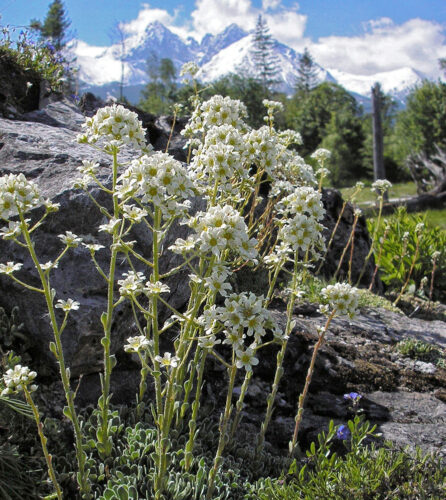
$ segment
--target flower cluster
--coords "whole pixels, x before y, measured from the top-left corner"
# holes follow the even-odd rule
[[[120,176],[117,188],[119,197],[125,201],[133,197],[140,198],[142,202],[152,204],[161,208],[165,215],[183,215],[189,204],[180,202],[179,200],[186,200],[194,195],[195,191],[193,181],[181,163],[166,153],[158,152],[150,156],[146,155],[132,162],[129,168]],[[143,213],[133,208],[125,217],[132,218],[138,213],[142,217]]]
[[[141,122],[138,118],[137,114],[120,105],[113,105],[99,109],[93,117],[87,119],[83,126],[87,132],[78,136],[78,142],[94,144],[102,138],[108,143],[118,147],[125,144],[143,148],[146,146],[145,133]]]
[[[275,252],[266,259],[266,262],[274,265],[282,262],[286,255],[291,252],[295,253],[301,251],[305,252],[319,248],[323,248],[324,244],[322,236],[322,231],[323,227],[319,222],[325,212],[321,200],[321,194],[309,186],[303,186],[297,188],[289,195],[282,200],[278,207],[278,212],[282,217],[279,222],[280,226],[278,240],[281,244],[276,247]]]
[[[118,280],[118,285],[120,285],[119,292],[121,296],[125,297],[129,297],[136,296],[143,291],[144,286],[143,285],[144,280],[146,279],[142,272],[129,271],[128,273],[123,273],[124,279]]]
[[[223,330],[226,337],[223,343],[230,344],[235,348],[240,349],[243,345],[243,339],[247,338],[256,345],[260,343],[267,330],[271,330],[277,338],[281,337],[282,333],[275,322],[270,312],[263,306],[264,296],[258,296],[251,292],[245,293],[231,294],[225,299],[224,306],[216,307],[214,306],[203,313],[205,328],[208,333]]]
[[[252,163],[255,163],[258,171],[264,171],[271,176],[274,177],[274,172],[277,166],[277,161],[280,151],[280,147],[281,143],[278,141],[277,137],[268,126],[264,126],[256,130],[253,130],[246,134],[245,139],[252,159]]]
[[[380,196],[381,196],[392,187],[392,183],[389,181],[385,179],[377,179],[372,185],[372,190]]]
[[[328,149],[320,148],[316,150],[316,151],[312,153],[311,158],[315,159],[320,165],[324,165],[324,163],[331,157],[331,153]]]
[[[254,262],[257,255],[256,245],[257,241],[249,238],[247,227],[243,217],[232,207],[228,205],[223,206],[217,205],[211,208],[206,212],[198,212],[195,217],[191,218],[188,225],[195,230],[196,234],[190,240],[194,241],[194,246],[204,253],[210,252],[219,258],[224,250],[231,250],[238,254],[243,258]],[[175,246],[170,248],[177,252],[182,250],[181,242],[177,241]]]
[[[0,178],[0,218],[7,220],[21,212],[22,214],[37,206],[44,204],[44,200],[41,195],[36,185],[32,182],[27,180],[23,174],[9,174]]]
[[[180,72],[180,76],[185,76],[189,75],[193,78],[197,73],[199,69],[198,65],[194,62],[190,61],[191,62],[186,62],[181,68]]]
[[[283,333],[279,328],[269,311],[263,307],[264,297],[249,293],[232,294],[225,298],[224,306],[214,306],[204,311],[201,319],[204,325],[207,336],[199,342],[202,347],[210,348],[220,341],[214,336],[221,331],[224,335],[223,344],[229,344],[235,351],[237,368],[244,368],[249,371],[258,363],[255,353],[268,329],[272,332],[277,339],[283,339]],[[245,342],[249,343],[246,347]]]
[[[322,312],[326,313],[331,312],[337,315],[348,315],[351,319],[356,315],[358,307],[359,297],[358,290],[347,283],[338,283],[334,285],[330,285],[323,289],[321,293],[327,304],[326,306],[321,306]]]
[[[308,186],[303,186],[295,189],[294,192],[289,195],[282,200],[279,206],[279,213],[286,216],[303,215],[313,218],[318,221],[323,218],[325,211],[321,199],[321,194],[313,188]]]
[[[27,367],[16,364],[13,369],[8,369],[4,375],[3,374],[3,379],[5,386],[1,394],[2,396],[16,393],[22,391],[24,387],[27,387],[28,391],[32,392],[36,390],[37,386],[32,383],[37,375],[36,371],[32,371]]]
[[[220,95],[216,95],[203,103],[194,111],[188,124],[182,132],[183,135],[191,136],[197,133],[207,131],[209,128],[226,124],[231,125],[236,128],[244,129],[246,126],[242,119],[248,114],[245,106],[241,101],[232,99],[228,97],[223,97]]]

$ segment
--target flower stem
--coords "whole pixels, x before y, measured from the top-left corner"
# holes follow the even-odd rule
[[[298,272],[298,253],[296,250],[294,258],[294,266],[292,287],[291,296],[287,305],[287,320],[285,332],[285,340],[283,340],[281,348],[277,354],[276,369],[273,383],[271,391],[267,398],[267,408],[264,421],[261,426],[257,439],[255,454],[257,460],[260,458],[260,454],[263,448],[266,432],[270,422],[273,413],[274,403],[278,390],[280,381],[283,374],[283,363],[287,346],[287,340],[292,328],[292,317],[296,295],[295,294],[297,286]]]
[[[300,396],[299,395],[298,410],[295,419],[295,427],[292,440],[289,444],[289,456],[292,456],[295,450],[299,430],[303,415],[305,402],[312,377],[318,351],[323,342],[325,334],[336,312],[337,311],[333,310],[327,320],[323,329],[319,336],[318,340],[314,347],[310,364],[308,369],[304,388]]]
[[[241,390],[239,398],[236,404],[236,411],[234,419],[232,423],[230,432],[229,441],[232,441],[234,437],[236,431],[241,419],[241,411],[243,408],[243,404],[246,393],[250,382],[252,377],[253,371],[251,369],[246,371],[244,381],[241,387]]]
[[[206,500],[212,500],[215,487],[215,480],[222,458],[222,454],[226,445],[228,436],[227,435],[228,426],[232,410],[232,397],[237,369],[236,365],[234,364],[228,369],[229,375],[229,382],[224,413],[221,418],[219,429],[220,433],[218,446],[213,466],[209,473],[208,484],[208,488],[206,496]]]
[[[30,255],[37,270],[41,281],[50,318],[51,327],[53,331],[55,343],[54,344],[55,348],[53,352],[59,364],[59,369],[67,403],[67,407],[63,412],[72,422],[74,431],[76,454],[79,470],[77,477],[81,495],[87,500],[91,499],[91,486],[88,478],[89,472],[86,468],[86,455],[83,449],[81,428],[74,404],[75,393],[71,390],[69,372],[65,365],[60,332],[57,321],[54,308],[52,291],[49,282],[41,267],[31,239],[23,213],[19,210],[19,215],[21,223],[21,229]]]
[[[201,351],[201,356],[200,363],[198,369],[198,374],[197,378],[196,387],[195,399],[192,405],[192,413],[191,417],[189,421],[189,438],[185,448],[185,461],[184,470],[189,471],[192,462],[193,454],[193,450],[196,433],[197,420],[200,403],[200,399],[202,386],[205,363],[207,355],[207,350],[197,349],[197,351]]]
[[[119,228],[116,224],[113,230],[113,243],[111,247],[111,254],[109,268],[109,273],[107,279],[107,310],[103,318],[104,337],[100,340],[103,346],[104,356],[104,373],[101,379],[102,390],[102,394],[98,401],[98,405],[100,409],[100,424],[97,433],[97,446],[100,457],[103,459],[110,456],[113,445],[111,436],[109,435],[110,427],[108,422],[109,418],[110,390],[111,373],[114,365],[114,361],[110,354],[111,350],[111,331],[113,319],[115,274],[117,257],[117,251],[116,246],[119,239]],[[112,180],[112,192],[115,193],[117,180],[118,163],[117,160],[117,151],[113,151]],[[113,196],[113,214],[115,218],[118,218],[119,211],[118,200],[116,196]]]
[[[33,401],[32,397],[26,385],[24,385],[23,388],[26,399],[28,403],[31,407],[33,412],[36,423],[39,436],[41,443],[42,449],[44,454],[48,469],[49,476],[54,486],[58,500],[63,500],[62,491],[57,481],[54,469],[52,463],[52,457],[49,453],[46,445],[47,439],[43,431],[43,425],[41,421],[38,409],[35,405]]]

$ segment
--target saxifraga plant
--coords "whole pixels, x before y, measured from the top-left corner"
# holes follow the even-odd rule
[[[225,407],[221,416],[215,457],[207,475],[206,500],[214,499],[219,486],[225,449],[236,432],[244,397],[259,350],[274,342],[280,345],[276,371],[264,421],[257,442],[257,452],[261,453],[279,383],[283,373],[283,361],[288,339],[295,324],[292,318],[294,302],[300,294],[299,277],[324,249],[321,221],[324,211],[313,170],[288,146],[301,140],[295,131],[277,132],[274,127],[274,114],[282,104],[265,99],[267,126],[251,131],[244,121],[246,110],[241,102],[217,96],[202,104],[197,94],[194,113],[184,131],[189,140],[191,164],[184,166],[166,153],[152,152],[145,142],[145,133],[135,113],[116,105],[101,109],[85,122],[85,132],[78,137],[78,142],[90,144],[111,157],[111,179],[108,183],[99,176],[98,163],[84,160],[75,186],[83,190],[107,220],[97,228],[109,238],[109,269],[101,268],[95,256],[102,246],[84,243],[81,238],[69,231],[58,236],[63,247],[54,261],[42,264],[32,242],[33,234],[58,206],[42,197],[37,186],[20,174],[0,177],[0,217],[8,223],[1,236],[27,248],[39,276],[40,286],[30,285],[21,271],[22,263],[9,262],[0,265],[0,272],[45,299],[54,336],[49,348],[58,362],[67,404],[63,413],[72,422],[78,471],[76,477],[82,498],[92,498],[93,483],[99,476],[91,473],[98,459],[105,463],[112,455],[121,429],[111,409],[111,374],[117,360],[111,351],[112,329],[117,307],[127,300],[131,304],[137,329],[126,345],[124,350],[138,355],[142,366],[140,388],[137,397],[137,414],[142,417],[147,410],[143,404],[147,376],[153,379],[155,397],[150,409],[154,426],[155,446],[152,452],[151,486],[155,500],[164,499],[169,490],[170,464],[176,454],[181,454],[180,464],[186,473],[193,468],[204,365],[208,356],[216,358],[227,370],[228,386]],[[61,340],[69,318],[82,304],[74,299],[57,299],[57,291],[51,287],[51,276],[70,249],[81,246],[86,248],[107,290],[107,307],[98,320],[103,328],[104,369],[96,418],[95,437],[86,441],[83,422],[74,406],[75,393],[70,386],[70,371],[65,362]],[[265,296],[249,292],[233,293],[229,278],[241,265],[257,265],[260,258],[269,271],[269,287]],[[352,314],[357,301],[355,288],[346,285],[325,289],[331,308],[327,308],[327,329],[333,315]],[[286,327],[280,330],[268,308],[281,270],[290,274]],[[170,293],[169,282],[185,272],[190,276],[190,295],[188,305],[180,312],[164,298]],[[151,241],[151,253],[143,254],[130,238],[134,226],[146,228]],[[268,217],[255,217],[261,185],[267,179],[271,184]],[[172,437],[189,415],[189,433],[184,452],[174,449]],[[179,221],[189,227],[189,236],[168,246],[169,229]],[[233,389],[238,370],[245,370],[245,379],[234,417]],[[178,332],[170,352],[160,352],[160,337],[173,328]],[[134,151],[134,160],[125,166],[120,163],[121,151],[129,148]],[[205,202],[204,210],[191,212],[191,199],[198,196]],[[177,254],[176,265],[166,268],[165,255],[167,251]],[[102,205],[92,193],[100,191],[110,200],[108,206]],[[110,486],[112,494],[134,495],[129,483],[128,491]],[[171,317],[161,324],[159,312],[161,307],[170,311]],[[45,209],[39,220],[31,222],[36,213],[33,209],[43,205]],[[272,236],[266,256],[260,253],[267,238]],[[94,447],[99,457],[90,459],[86,452]],[[300,401],[297,420],[301,419],[305,394]],[[57,482],[47,459],[49,472],[57,491]],[[118,268],[118,257],[127,264]]]

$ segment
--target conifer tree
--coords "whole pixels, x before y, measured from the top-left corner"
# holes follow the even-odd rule
[[[261,15],[259,15],[257,21],[254,34],[253,59],[255,64],[259,79],[264,89],[265,93],[268,93],[278,82],[277,78],[279,70],[273,51],[275,43],[269,31],[266,20],[263,19]]]
[[[30,27],[38,31],[39,31],[41,39],[46,39],[51,42],[57,52],[65,46],[65,39],[66,31],[70,24],[65,11],[62,0],[54,0],[49,6],[48,12],[44,21],[43,24],[37,20],[32,20],[30,23]]]
[[[301,93],[308,94],[311,89],[317,85],[317,72],[314,60],[312,56],[306,47],[303,54],[299,57],[298,75],[296,83],[296,91]]]

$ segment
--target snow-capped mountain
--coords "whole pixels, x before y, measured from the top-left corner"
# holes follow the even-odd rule
[[[235,73],[250,77],[255,77],[257,73],[256,66],[253,56],[254,44],[254,38],[252,34],[247,34],[242,38],[216,53],[209,61],[201,65],[200,70],[196,77],[205,82],[210,82],[214,81],[228,73]],[[275,61],[279,70],[277,77],[279,82],[277,89],[288,94],[292,93],[295,86],[300,55],[291,48],[276,41],[274,48]],[[317,77],[318,81],[337,81],[325,70],[316,63]]]
[[[121,78],[121,67],[124,71],[125,94],[128,99],[134,102],[138,101],[141,88],[148,82],[147,59],[154,54],[160,58],[170,58],[178,71],[185,62],[196,61],[200,68],[198,78],[205,82],[211,82],[229,73],[237,73],[247,76],[256,76],[256,71],[253,55],[253,35],[245,31],[236,24],[231,24],[222,33],[215,35],[206,34],[200,43],[191,38],[185,40],[171,31],[159,22],[152,22],[142,31],[127,37],[123,44],[117,43],[108,47],[95,47],[79,41],[71,47],[79,67],[80,90],[85,91],[89,90],[103,97],[109,94],[115,95]],[[424,76],[412,68],[406,67],[391,71],[367,76],[350,74],[329,68],[325,69],[317,65],[317,77],[320,82],[329,81],[340,84],[367,106],[371,88],[376,81],[380,82],[385,92],[393,96],[401,105],[405,99],[411,88],[423,80]],[[280,68],[278,89],[291,95],[297,78],[300,53],[281,43],[275,42],[274,53],[278,67]]]
[[[421,73],[409,67],[405,67],[390,71],[377,73],[369,76],[359,75],[355,75],[339,71],[331,68],[330,72],[338,84],[340,84],[351,92],[364,96],[369,96],[371,87],[378,81],[381,85],[382,89],[384,93],[389,94],[400,104],[404,104],[406,98],[412,88],[427,78]]]

